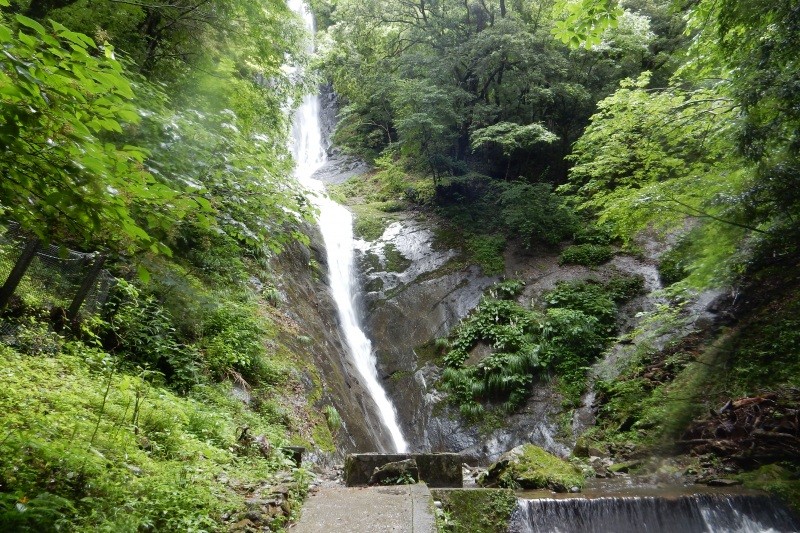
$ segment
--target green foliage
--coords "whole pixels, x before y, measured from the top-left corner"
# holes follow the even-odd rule
[[[53,21],[51,31],[29,18],[17,15],[13,26],[4,19],[0,20],[0,44],[4,52],[0,70],[0,110],[2,114],[0,170],[4,177],[0,186],[0,209],[43,239],[51,239],[53,230],[65,232],[84,241],[104,242],[122,250],[143,249],[167,251],[155,232],[165,231],[190,208],[200,207],[181,191],[167,188],[142,168],[147,152],[140,148],[113,141],[113,135],[123,133],[123,125],[139,123],[139,115],[132,104],[133,90],[110,46],[97,47],[92,39]],[[135,212],[149,211],[147,226],[138,221]]]
[[[338,412],[334,406],[330,405],[326,405],[323,409],[323,411],[326,421],[331,432],[335,434],[342,426],[342,420]]]
[[[33,355],[52,355],[60,351],[63,341],[61,337],[50,329],[50,325],[45,322],[39,320],[33,316],[26,316],[16,323],[17,328],[13,335],[7,339],[8,344],[22,353]]]
[[[186,390],[199,381],[199,353],[191,347],[182,345],[178,340],[170,313],[159,304],[152,295],[143,295],[141,291],[131,284],[120,279],[111,297],[112,315],[108,323],[97,324],[100,328],[107,329],[112,340],[113,352],[121,354],[127,364],[138,366],[162,372],[178,389]]]
[[[569,407],[577,407],[581,396],[586,387],[586,375],[589,365],[600,355],[607,344],[607,339],[602,333],[603,329],[597,318],[575,309],[557,307],[548,309],[542,331],[546,344],[547,359],[551,361],[558,379],[558,387],[564,398],[564,406]]]
[[[538,242],[554,245],[571,235],[577,226],[577,220],[573,213],[568,209],[561,198],[552,193],[552,187],[547,184],[530,184],[519,182],[514,182],[503,187],[499,199],[499,203],[502,208],[500,216],[506,229],[513,235],[521,237],[527,245]]]
[[[379,171],[375,177],[384,184],[384,188],[388,190],[389,193],[398,194],[404,191],[406,175],[401,166],[396,163],[392,154],[389,152],[376,159],[375,164]]]
[[[495,398],[504,399],[504,409],[513,412],[526,398],[535,368],[543,366],[539,358],[539,347],[534,344],[534,334],[538,328],[537,318],[514,301],[483,299],[474,312],[458,326],[450,343],[450,348],[445,357],[446,368],[442,378],[445,387],[451,395],[451,401],[457,405],[466,418],[481,418],[484,409],[477,402]],[[471,365],[464,365],[472,348],[480,342],[487,343],[493,348],[491,355]]]
[[[601,246],[606,246],[612,244],[613,240],[613,228],[608,225],[589,224],[583,223],[578,227],[573,236],[573,239],[576,244],[591,244]]]
[[[510,279],[494,284],[489,290],[489,295],[492,299],[511,300],[517,297],[521,293],[525,286],[525,282],[517,279]]]
[[[586,244],[571,245],[563,251],[559,259],[559,264],[572,264],[588,266],[598,266],[607,262],[614,256],[614,249],[608,245]]]
[[[604,350],[615,327],[616,301],[624,301],[632,291],[641,289],[641,279],[618,281],[608,287],[596,283],[586,282],[562,283],[544,296],[549,306],[544,314],[526,309],[511,299],[495,299],[499,297],[511,298],[523,288],[520,283],[512,280],[495,285],[486,292],[492,297],[484,297],[476,309],[455,328],[448,343],[440,343],[445,352],[442,382],[451,403],[458,406],[461,413],[467,419],[482,419],[486,413],[483,404],[500,400],[505,411],[514,412],[527,398],[534,380],[541,378],[546,370],[553,369],[559,381],[559,388],[568,406],[576,405],[586,386],[586,369]],[[475,354],[484,354],[478,361]]]
[[[71,502],[67,499],[45,492],[38,494],[31,499],[24,495],[9,493],[0,493],[0,528],[6,531],[14,531],[25,533],[39,531],[43,528],[50,530],[61,530],[67,526],[69,518],[75,511]]]
[[[739,161],[731,157],[731,125],[734,118],[736,105],[725,92],[722,84],[689,91],[675,87],[662,91],[646,90],[651,75],[645,72],[636,80],[624,80],[616,93],[598,104],[598,111],[570,157],[576,163],[570,174],[570,184],[560,189],[575,194],[582,202],[579,208],[600,214],[600,221],[611,223],[617,235],[628,240],[637,232],[652,224],[662,229],[675,229],[682,224],[687,215],[725,218],[726,203],[741,191],[744,175]]]
[[[595,282],[577,280],[566,282],[559,282],[555,288],[544,296],[548,308],[565,308],[579,311],[588,316],[594,317],[605,333],[610,333],[613,328],[616,317],[616,306],[610,294],[603,285]]]
[[[224,306],[220,306],[208,316],[202,330],[204,339],[202,344],[205,354],[208,367],[216,376],[223,376],[228,370],[234,370],[246,376],[274,382],[281,379],[279,370],[259,363],[264,356],[263,330],[255,319],[255,313],[245,305],[236,305],[231,302]]]
[[[367,3],[345,0],[326,6],[324,13],[331,20],[322,40],[323,66],[345,104],[335,141],[371,159],[388,147],[399,148],[405,166],[427,172],[436,183],[443,178],[462,176],[479,166],[492,176],[508,178],[539,176],[543,172],[548,180],[563,178],[562,158],[565,150],[577,137],[596,103],[621,77],[637,75],[651,53],[647,46],[654,38],[646,15],[616,13],[605,17],[603,9],[592,10],[587,23],[596,29],[582,33],[602,34],[602,45],[595,50],[575,51],[552,40],[551,33],[563,9],[551,10],[547,4],[490,0],[474,5],[456,0],[419,4],[382,0]],[[617,16],[638,22],[611,28]],[[586,1],[577,9],[592,8],[595,3]],[[470,147],[477,152],[477,158],[469,156]],[[580,16],[566,24],[586,20]]]
[[[768,305],[747,323],[742,333],[735,338],[730,349],[731,355],[728,363],[730,370],[729,376],[725,381],[727,392],[733,396],[743,396],[753,394],[760,390],[783,386],[800,387],[800,297],[797,288],[783,291],[784,295]]]
[[[738,251],[745,256],[751,252],[742,245],[749,238],[772,242],[776,254],[797,254],[796,247],[777,235],[795,235],[798,206],[797,157],[798,105],[796,69],[790,67],[800,47],[796,38],[799,21],[791,2],[754,3],[731,0],[722,2],[704,1],[684,7],[694,40],[684,64],[670,83],[648,86],[649,75],[624,81],[617,92],[600,103],[587,131],[575,145],[570,184],[562,190],[577,194],[583,208],[614,224],[616,234],[627,240],[644,227],[683,231],[686,219],[694,219],[691,245],[678,257],[666,256],[662,269],[665,285],[684,280],[683,285],[701,287],[717,284],[737,275]]]
[[[570,237],[577,227],[577,219],[561,197],[554,194],[549,184],[530,184],[523,182],[497,182],[479,174],[471,174],[444,181],[437,187],[437,199],[441,215],[462,234],[487,236],[502,235],[509,239],[520,239],[526,247],[541,243],[554,245]]]
[[[501,148],[504,155],[509,156],[517,151],[528,150],[538,143],[552,143],[558,140],[557,136],[540,124],[521,125],[507,122],[500,122],[493,125],[474,130],[470,137],[471,149],[476,150],[486,144],[496,144]]]
[[[645,278],[641,275],[615,275],[608,280],[605,285],[611,297],[615,302],[622,303],[626,302],[645,293]]]
[[[582,46],[590,48],[601,43],[604,31],[617,26],[618,20],[624,13],[614,0],[583,0],[571,2],[566,0],[557,0],[552,7],[555,15],[565,14],[564,18],[556,22],[552,30],[553,35],[558,38],[564,43],[574,48]]]
[[[658,266],[658,272],[662,285],[667,286],[674,284],[686,278],[689,274],[687,267],[686,247],[676,246],[663,254],[660,259]]]

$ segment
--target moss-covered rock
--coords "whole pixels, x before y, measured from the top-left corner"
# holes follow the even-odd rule
[[[508,530],[508,523],[513,512],[517,506],[517,499],[512,490],[505,489],[491,490],[470,489],[466,490],[430,490],[434,499],[442,503],[441,512],[437,512],[437,524],[442,533],[494,533]]]
[[[505,454],[495,463],[491,465],[486,473],[477,480],[483,487],[502,487],[532,489],[548,489],[558,492],[567,492],[576,487],[581,490],[585,480],[579,469],[570,463],[551,454],[539,447],[530,444],[526,444],[515,448]]]
[[[782,500],[796,513],[800,513],[800,466],[796,463],[787,463],[765,465],[756,470],[741,474],[737,478],[747,487],[767,491],[778,496]]]

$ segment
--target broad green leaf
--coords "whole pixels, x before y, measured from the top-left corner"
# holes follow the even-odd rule
[[[14,17],[20,25],[30,28],[34,30],[41,35],[47,34],[45,28],[39,23],[34,20],[19,14]]]

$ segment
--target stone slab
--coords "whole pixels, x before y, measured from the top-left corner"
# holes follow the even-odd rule
[[[410,453],[400,454],[366,453],[362,454],[351,454],[346,457],[345,462],[344,474],[345,484],[350,487],[368,485],[375,468],[381,467],[388,463],[403,461],[412,458],[416,460],[419,471],[419,479],[432,488],[459,488],[463,486],[462,465],[462,457],[455,453]]]
[[[436,533],[431,494],[425,484],[420,483],[413,485],[378,487],[325,488],[312,493],[304,504],[299,521],[288,529],[293,533]]]

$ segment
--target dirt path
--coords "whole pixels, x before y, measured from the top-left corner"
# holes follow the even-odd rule
[[[303,507],[301,518],[298,523],[288,530],[292,533],[381,533],[387,532],[432,533],[436,532],[431,495],[425,484],[399,486],[351,488],[338,487],[321,488],[310,495]]]

